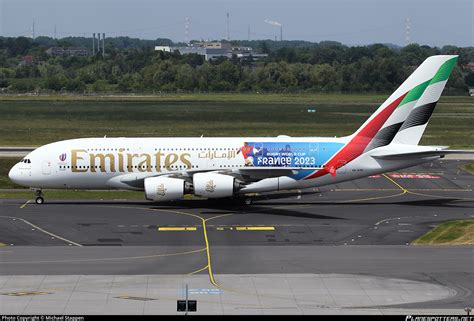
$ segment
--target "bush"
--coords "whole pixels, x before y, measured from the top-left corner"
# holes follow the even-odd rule
[[[36,89],[37,85],[34,79],[24,78],[26,79],[11,79],[10,82],[10,89],[17,92],[27,92],[32,91]]]

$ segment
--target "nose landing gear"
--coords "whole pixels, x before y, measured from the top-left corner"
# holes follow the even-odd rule
[[[35,203],[39,205],[43,204],[44,202],[44,197],[43,199],[42,195],[43,197],[42,190],[36,190],[35,195],[36,193],[36,196]]]

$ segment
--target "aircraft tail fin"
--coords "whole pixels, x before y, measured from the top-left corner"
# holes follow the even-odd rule
[[[423,93],[409,113],[393,139],[393,143],[397,144],[418,145],[427,126],[429,120],[441,95],[444,88],[453,69],[457,62],[458,56],[436,56],[442,63],[434,76],[430,80]]]
[[[458,56],[448,55],[429,56],[399,87],[371,116],[356,132],[347,138],[347,142],[327,163],[324,169],[311,174],[308,178],[314,178],[325,174],[330,171],[335,172],[340,167],[364,153],[376,148],[388,145],[392,143],[417,145],[420,140],[425,128],[450,74],[456,63]]]
[[[366,143],[364,150],[366,152],[375,148],[390,144],[397,136],[397,142],[406,144],[411,143],[417,144],[419,141],[429,118],[438,100],[450,74],[457,60],[457,56],[447,55],[438,55],[427,58],[406,80],[376,111],[359,129],[354,135],[363,137]],[[417,127],[407,132],[406,128]],[[416,132],[416,137],[409,137]],[[403,135],[399,135],[400,131],[404,131]]]

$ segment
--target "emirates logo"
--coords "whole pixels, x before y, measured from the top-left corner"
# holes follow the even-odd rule
[[[209,180],[206,185],[205,191],[206,190],[208,192],[213,193],[215,190],[216,185],[214,184],[213,180]]]
[[[157,190],[157,195],[160,196],[164,197],[166,194],[167,189],[165,187],[164,183],[160,183],[162,184],[158,185]]]

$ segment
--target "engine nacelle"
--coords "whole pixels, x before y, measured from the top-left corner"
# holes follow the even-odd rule
[[[240,188],[240,184],[236,181],[234,177],[228,175],[224,175],[215,173],[197,173],[193,175],[194,194],[198,196],[209,198],[215,198],[228,197],[233,196],[236,191]]]
[[[184,196],[186,183],[184,180],[175,178],[165,177],[152,177],[144,179],[145,196],[147,200],[156,201],[168,201],[180,199]]]

